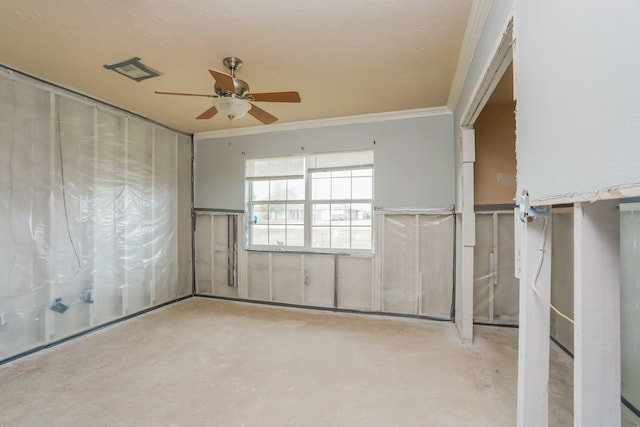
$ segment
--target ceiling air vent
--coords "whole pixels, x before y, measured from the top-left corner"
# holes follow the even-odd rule
[[[160,73],[145,65],[140,62],[140,58],[136,57],[111,65],[104,65],[104,68],[114,71],[138,82],[147,79],[159,76]]]

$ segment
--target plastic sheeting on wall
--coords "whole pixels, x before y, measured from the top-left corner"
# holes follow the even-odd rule
[[[233,258],[236,256],[233,235],[236,215],[198,213],[196,217],[196,229],[195,250],[196,275],[198,279],[196,283],[196,292],[204,294],[209,294],[228,297],[238,297],[238,289],[235,268],[236,262]]]
[[[574,266],[573,259],[574,255],[573,244],[573,208],[553,208],[552,224],[551,291],[551,303],[563,313],[573,319],[574,310]],[[573,325],[552,310],[550,310],[550,334],[559,343],[573,354],[573,336],[574,332]]]
[[[476,245],[474,253],[474,321],[504,325],[517,325],[519,309],[519,280],[515,278],[514,255],[514,219],[513,212],[477,212],[476,217]]]
[[[382,262],[382,292],[381,299],[382,311],[396,313],[417,314],[446,319],[451,319],[453,291],[453,276],[454,220],[453,215],[421,214],[387,214],[383,215],[383,232],[379,238],[380,242]]]
[[[230,235],[225,229],[231,216],[238,216],[237,227],[243,223],[241,214],[200,211],[198,215],[195,237],[196,253],[196,287],[199,293],[319,307],[331,307],[366,311],[413,314],[450,319],[453,288],[453,215],[378,213],[379,231],[385,237],[378,236],[379,251],[373,256],[303,252],[271,252],[245,251],[242,240],[244,233],[236,233],[237,242],[230,244],[226,236]],[[237,256],[239,273],[246,270],[246,274],[238,274],[237,288],[230,288],[224,276],[215,276],[216,271],[229,271],[231,257],[216,255],[234,246],[238,248]],[[216,277],[212,287],[210,277]]]
[[[512,212],[476,212],[476,243],[474,261],[474,321],[502,325],[518,325],[519,309],[519,280],[515,278],[514,261],[514,217]],[[551,288],[551,302],[565,314],[572,316],[573,312],[573,220],[571,208],[553,210]],[[573,326],[552,311],[551,316],[551,336],[571,352],[573,348]]]
[[[189,293],[190,289],[190,184],[191,142],[189,138],[74,95],[5,72],[0,77],[0,345],[0,360]]]
[[[640,320],[640,204],[634,203],[621,203],[620,210],[621,280],[621,358],[622,396],[636,408],[640,408],[640,330],[639,326]]]

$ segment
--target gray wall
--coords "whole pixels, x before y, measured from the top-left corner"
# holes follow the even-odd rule
[[[640,50],[640,3],[636,0],[618,0],[614,2],[552,1],[518,1],[516,8],[515,23],[516,47],[514,52],[515,86],[517,97],[517,172],[518,190],[527,189],[533,200],[560,195],[582,201],[590,197],[587,193],[614,186],[640,182],[640,142],[640,62],[637,57]]]
[[[244,160],[248,157],[258,157],[308,153],[374,149],[375,163],[374,203],[376,207],[391,208],[424,208],[447,207],[454,205],[454,172],[453,121],[451,113],[432,116],[288,131],[200,140],[195,143],[195,208],[207,208],[244,210]]]

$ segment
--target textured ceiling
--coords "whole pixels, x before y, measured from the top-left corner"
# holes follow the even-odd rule
[[[279,123],[442,106],[446,105],[471,7],[471,0],[262,0],[217,1],[213,0],[121,0],[81,1],[3,0],[0,18],[0,63],[87,94],[180,130],[192,133],[260,125],[251,115],[231,122],[220,114],[209,120],[195,120],[196,116],[211,106],[211,99],[155,95],[153,90],[205,93],[213,93],[213,80],[207,69],[224,70],[222,58],[236,55],[245,61],[237,76],[248,82],[253,92],[298,90],[302,98],[302,104],[259,103],[260,107],[279,117]],[[145,64],[159,71],[162,76],[137,83],[102,67],[119,61],[139,56]]]

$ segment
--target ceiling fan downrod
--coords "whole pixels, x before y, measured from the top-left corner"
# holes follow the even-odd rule
[[[227,57],[223,59],[223,65],[230,70],[230,75],[234,78],[236,78],[235,73],[235,71],[241,67],[243,63],[241,59],[236,57]]]

